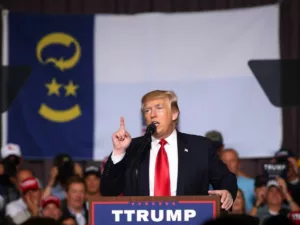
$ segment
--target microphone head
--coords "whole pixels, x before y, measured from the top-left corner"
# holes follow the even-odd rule
[[[145,136],[149,136],[153,135],[156,131],[156,125],[153,123],[152,123],[148,125],[146,129]]]

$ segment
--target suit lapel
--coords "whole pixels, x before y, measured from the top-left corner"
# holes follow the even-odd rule
[[[150,152],[151,144],[149,144],[146,148],[144,152],[144,155],[140,165],[140,172],[139,177],[140,185],[139,183],[140,191],[140,195],[143,196],[149,196],[149,170]]]
[[[184,195],[184,187],[187,170],[185,169],[188,162],[188,153],[186,152],[187,146],[183,139],[182,134],[179,132],[177,132],[178,153],[178,170],[177,189],[177,196]]]

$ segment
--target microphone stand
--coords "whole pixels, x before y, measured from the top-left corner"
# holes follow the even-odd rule
[[[136,196],[138,196],[140,195],[139,190],[139,167],[142,159],[144,155],[144,151],[146,148],[151,142],[151,135],[149,136],[145,136],[145,141],[142,146],[140,150],[136,161],[133,168],[134,170],[135,192]]]

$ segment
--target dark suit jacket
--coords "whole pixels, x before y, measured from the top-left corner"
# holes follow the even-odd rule
[[[212,141],[204,137],[182,133],[177,131],[178,153],[178,171],[177,192],[177,196],[188,195],[208,195],[209,185],[210,183],[215,190],[229,190],[234,200],[237,192],[237,180],[235,175],[229,171],[227,167],[219,158],[216,153],[218,151],[213,146]],[[134,166],[139,154],[140,150],[145,142],[144,136],[132,139],[131,145],[127,148],[124,158],[116,164],[113,163],[110,156],[106,164],[102,175],[101,184],[101,192],[103,196],[117,196],[121,194],[125,196],[149,196],[149,160],[151,143],[149,143],[142,156],[139,166],[138,183],[136,183]],[[138,193],[136,190],[138,185]]]

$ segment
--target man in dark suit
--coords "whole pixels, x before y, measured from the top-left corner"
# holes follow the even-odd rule
[[[175,93],[171,91],[163,91],[157,90],[146,94],[142,99],[142,110],[147,125],[154,123],[157,129],[148,143],[145,137],[132,138],[125,128],[124,118],[121,117],[120,126],[119,130],[113,134],[113,151],[106,164],[102,175],[101,192],[103,196],[117,196],[121,194],[127,196],[165,196],[200,195],[220,195],[223,209],[227,210],[231,207],[236,196],[237,188],[237,183],[236,176],[230,172],[224,163],[218,158],[217,153],[212,141],[205,137],[181,133],[175,129],[178,121],[179,109]],[[215,190],[209,191],[209,183],[210,182]]]

